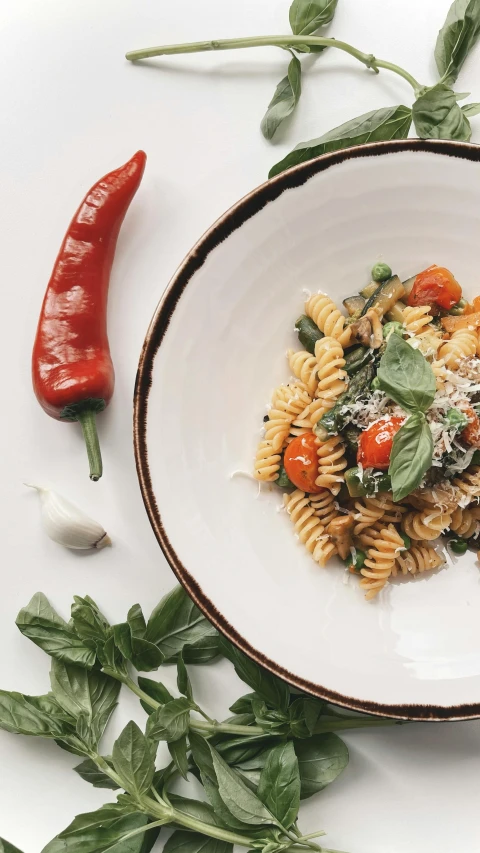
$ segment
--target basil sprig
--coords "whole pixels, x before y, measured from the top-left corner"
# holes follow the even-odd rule
[[[409,413],[409,417],[396,434],[393,443],[388,474],[391,478],[394,501],[401,500],[419,485],[425,472],[431,467],[433,454],[433,442],[431,432],[424,414],[432,404],[436,389],[436,380],[430,365],[419,350],[414,349],[402,338],[393,334],[389,339],[385,353],[381,359],[377,375],[380,388],[403,409]]]
[[[415,127],[420,138],[452,139],[463,141],[470,141],[472,130],[467,116],[474,114],[468,110],[469,105],[462,109],[457,102],[457,95],[450,87],[442,82],[429,89],[417,99],[413,106],[412,111]]]
[[[292,58],[289,64],[287,75],[281,80],[276,89],[273,97],[261,122],[261,129],[263,134],[266,139],[270,140],[273,136],[280,125],[288,116],[292,114],[298,102],[301,92],[301,65],[299,60],[296,56],[292,54]]]

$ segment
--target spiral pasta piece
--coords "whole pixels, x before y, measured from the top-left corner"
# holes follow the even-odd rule
[[[432,369],[436,379],[436,390],[443,390],[447,379],[447,368],[445,364],[445,360],[443,358],[441,359],[434,360],[431,364]]]
[[[430,306],[421,306],[411,307],[407,306],[403,311],[404,324],[406,331],[417,335],[425,330],[425,329],[431,322],[433,318],[429,313],[431,309]]]
[[[284,494],[284,505],[291,520],[294,525],[295,531],[302,543],[306,545],[308,552],[313,553],[317,540],[324,532],[324,526],[317,516],[315,515],[315,511],[311,504],[309,496],[304,492],[297,489],[291,494]]]
[[[317,364],[317,371],[318,381],[315,396],[321,405],[315,407],[315,423],[328,410],[332,408],[338,398],[345,390],[347,386],[345,381],[347,374],[343,369],[345,362],[342,345],[335,338],[327,336],[315,343],[315,356]]]
[[[314,560],[322,566],[336,553],[336,548],[330,538],[324,531],[324,524],[316,514],[310,497],[300,490],[295,490],[291,495],[284,494],[284,504],[294,526],[296,534],[312,556]]]
[[[366,591],[365,598],[369,600],[373,599],[386,584],[391,574],[400,550],[404,548],[404,541],[391,523],[373,536],[368,536],[368,529],[363,533],[364,542],[370,542],[367,548],[367,555],[364,566],[361,570],[362,578],[359,585]]]
[[[404,575],[413,575],[435,569],[445,562],[443,558],[426,542],[419,541],[416,545],[412,546],[409,550],[398,554],[392,573],[395,577],[398,572]]]
[[[346,347],[349,343],[351,338],[351,328],[345,326],[345,317],[338,309],[333,301],[326,295],[322,293],[318,293],[311,296],[305,305],[305,312],[316,324],[323,333],[327,336],[332,337],[339,341],[342,347]]]
[[[300,382],[294,382],[286,385],[278,386],[273,393],[271,401],[272,406],[294,417],[300,415],[311,402],[311,398],[305,385]]]
[[[468,539],[475,535],[479,529],[480,507],[466,508],[457,507],[452,514],[450,525],[450,530],[456,533],[463,538]]]
[[[316,358],[308,352],[304,350],[296,352],[292,349],[287,350],[287,356],[290,368],[295,375],[304,384],[309,395],[312,397],[315,393],[318,384],[317,371],[318,367]]]
[[[324,489],[319,493],[310,495],[311,504],[314,509],[316,515],[326,527],[338,514],[338,512],[334,495],[328,489]]]
[[[341,485],[344,481],[343,472],[347,465],[345,454],[345,449],[342,441],[339,436],[333,436],[323,442],[320,442],[317,452],[319,461],[318,476],[315,483],[320,487],[329,489],[335,496],[340,491]]]
[[[402,527],[405,532],[411,539],[420,540],[433,540],[439,537],[445,529],[450,526],[451,518],[451,514],[442,512],[438,509],[428,509],[418,512],[410,512],[405,515],[402,521]]]
[[[398,505],[394,503],[389,494],[385,494],[370,498],[366,497],[355,501],[355,507],[356,511],[353,516],[356,523],[354,529],[354,535],[358,536],[365,528],[374,526],[376,522],[381,520],[387,524],[401,520],[402,510]]]
[[[475,498],[480,497],[480,467],[476,466],[461,473],[458,477],[453,480],[453,484],[456,500],[456,504],[461,507],[465,507]]]
[[[476,331],[462,328],[454,332],[449,340],[445,342],[439,351],[439,358],[444,359],[446,366],[451,370],[456,370],[461,360],[475,355],[477,346],[477,336]]]
[[[281,456],[274,451],[270,441],[264,440],[259,443],[256,455],[254,466],[254,475],[258,480],[266,482],[271,482],[277,479],[280,466]]]

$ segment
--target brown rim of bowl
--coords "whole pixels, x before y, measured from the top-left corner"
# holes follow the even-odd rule
[[[334,704],[360,712],[403,720],[422,721],[466,720],[480,717],[480,703],[443,707],[409,704],[388,705],[339,694],[320,685],[303,679],[288,671],[250,645],[222,615],[179,559],[164,528],[153,490],[149,469],[146,435],[148,400],[154,359],[160,347],[178,300],[194,274],[202,266],[210,252],[246,221],[288,189],[300,186],[315,175],[349,159],[418,151],[444,155],[480,162],[480,147],[472,144],[437,140],[408,139],[367,144],[326,154],[289,169],[251,191],[222,215],[203,235],[182,262],[163,293],[147,332],[140,357],[134,392],[134,446],[137,471],[143,499],[152,528],[163,552],[175,575],[196,604],[214,626],[242,651],[257,663],[295,687]]]

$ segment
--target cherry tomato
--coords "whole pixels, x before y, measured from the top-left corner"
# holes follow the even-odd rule
[[[295,486],[305,492],[319,494],[323,489],[316,485],[315,481],[318,475],[318,458],[317,454],[318,444],[316,437],[313,433],[308,433],[292,440],[285,451],[284,458],[284,466],[288,477]]]
[[[462,410],[469,420],[468,425],[463,430],[461,434],[462,439],[469,445],[476,448],[480,448],[480,419],[472,407],[464,407]]]
[[[394,437],[404,422],[404,419],[400,417],[394,417],[390,418],[384,418],[375,422],[366,430],[361,433],[359,439],[359,447],[357,457],[357,461],[362,464],[364,468],[374,468],[382,470],[386,470],[389,466],[390,456]]]
[[[435,307],[448,310],[460,300],[462,296],[462,291],[460,286],[450,271],[437,265],[433,265],[416,276],[415,282],[408,298],[408,306],[429,305],[435,309]]]

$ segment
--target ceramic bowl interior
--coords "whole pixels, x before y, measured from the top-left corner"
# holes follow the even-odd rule
[[[382,143],[332,154],[293,169],[254,191],[225,214],[196,245],[169,284],[148,331],[140,362],[135,403],[135,443],[140,484],[152,526],[174,571],[209,618],[233,641],[259,662],[298,687],[353,709],[412,719],[457,719],[480,716],[480,568],[473,552],[449,562],[447,568],[409,581],[394,581],[373,603],[366,603],[357,582],[336,559],[322,570],[296,541],[277,486],[258,487],[253,480],[233,472],[250,472],[267,402],[275,386],[290,379],[285,350],[297,344],[293,323],[302,312],[306,293],[322,289],[338,302],[367,283],[372,262],[386,260],[402,280],[436,262],[453,270],[468,296],[480,293],[478,252],[480,232],[480,149],[470,145],[412,140]]]

